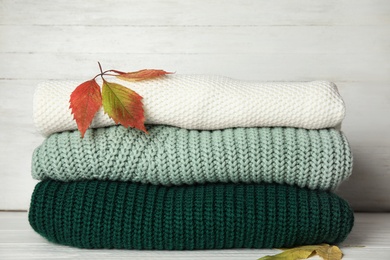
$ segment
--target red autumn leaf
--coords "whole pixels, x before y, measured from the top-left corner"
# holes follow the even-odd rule
[[[144,114],[143,105],[141,101],[142,97],[132,90],[123,86],[119,84],[108,82],[103,80],[102,94],[103,100],[103,106],[104,110],[117,124],[119,123],[126,127],[133,127],[141,130],[147,133],[144,123],[145,119]]]
[[[90,125],[96,113],[102,105],[102,98],[100,90],[100,86],[93,79],[85,82],[79,85],[72,93],[70,97],[70,107],[71,109],[82,137],[83,137],[86,131]]]
[[[145,70],[140,70],[135,72],[131,72],[125,73],[118,71],[114,71],[119,74],[117,77],[123,80],[130,81],[139,81],[147,79],[149,79],[161,76],[168,74],[174,74],[171,72],[167,72],[163,70],[147,69],[143,69]]]

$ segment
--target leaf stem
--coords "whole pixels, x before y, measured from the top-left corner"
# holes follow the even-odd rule
[[[104,80],[103,76],[105,73],[104,71],[103,73],[102,67],[99,61],[98,62],[99,68],[101,73],[98,75],[97,76],[101,75],[99,76],[102,78],[103,82],[105,82],[105,78]]]
[[[104,80],[103,76],[105,75],[112,76],[117,76],[123,74],[124,74],[126,73],[121,71],[115,70],[108,70],[104,71],[103,72],[102,67],[99,61],[98,60],[99,70],[100,68],[100,73],[94,76],[95,77],[91,80],[93,80],[100,76],[102,78],[103,82]],[[108,72],[112,72],[116,74],[111,74]]]
[[[99,61],[98,62],[98,63],[101,74],[103,74],[102,66],[101,65]]]
[[[126,72],[124,72],[116,70],[108,70],[105,72],[113,72],[119,74],[126,74]]]

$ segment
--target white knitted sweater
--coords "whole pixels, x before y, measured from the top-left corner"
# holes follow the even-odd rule
[[[132,89],[142,96],[147,124],[165,124],[190,129],[209,130],[236,127],[257,127],[278,126],[316,129],[334,127],[340,124],[345,115],[345,106],[334,83],[323,81],[303,82],[299,83],[281,82],[264,83],[249,81],[242,81],[220,76],[204,75],[178,75],[174,74],[138,82],[129,82],[111,78],[107,80],[119,83]],[[78,129],[76,123],[73,119],[69,105],[70,93],[82,82],[68,81],[50,81],[41,83],[35,91],[33,112],[35,125],[39,131],[46,136],[56,132]],[[95,116],[91,126],[93,128],[109,126],[116,124],[101,109]]]

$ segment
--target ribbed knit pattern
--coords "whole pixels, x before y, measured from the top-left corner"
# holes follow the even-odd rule
[[[170,125],[182,128],[208,130],[238,127],[271,127],[275,126],[317,129],[334,127],[340,124],[345,115],[345,106],[335,84],[325,81],[301,82],[261,82],[237,80],[226,77],[210,75],[185,75],[175,74],[148,80],[133,82],[124,81],[113,78],[109,79],[132,89],[142,96],[147,124],[157,124]],[[35,91],[33,112],[35,125],[40,132],[48,137],[51,133],[78,129],[69,108],[69,97],[73,90],[83,82],[71,81],[50,81],[41,83]],[[91,127],[95,128],[115,125],[115,122],[111,119],[100,108],[93,121]]]
[[[149,136],[138,130],[116,126],[88,130],[83,140],[77,130],[53,134],[34,152],[32,172],[34,179],[51,179],[70,181],[92,179],[130,181],[136,182],[167,185],[174,185],[213,182],[262,182],[286,184],[324,190],[333,189],[351,174],[352,166],[352,156],[347,140],[341,132],[333,129],[310,130],[291,128],[242,128],[208,131],[189,130],[166,126],[148,126]]]
[[[179,250],[233,248],[257,248],[290,247],[305,244],[314,244],[325,243],[334,244],[343,241],[353,226],[353,212],[345,201],[333,194],[325,191],[316,191],[284,185],[272,184],[211,184],[169,187],[125,182],[98,181],[63,182],[49,180],[38,183],[32,196],[29,218],[31,226],[40,234],[53,242],[84,248],[111,248]]]

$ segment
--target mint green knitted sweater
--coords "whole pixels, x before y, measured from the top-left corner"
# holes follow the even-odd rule
[[[165,249],[170,250],[212,249],[229,248],[258,248],[289,247],[306,244],[339,243],[344,240],[352,228],[354,219],[353,212],[347,203],[336,195],[325,191],[311,190],[294,186],[271,184],[227,184],[217,183],[213,184],[173,186],[169,187],[128,182],[93,181],[62,182],[49,180],[38,183],[32,196],[29,218],[30,223],[34,230],[51,241],[62,244],[85,248]]]
[[[347,140],[341,132],[333,129],[310,130],[293,128],[238,128],[209,131],[188,130],[169,126],[156,126],[148,125],[148,136],[137,130],[116,126],[105,128],[89,129],[83,140],[78,131],[70,131],[52,134],[33,153],[32,177],[40,180],[51,179],[66,181],[89,180],[94,179],[128,181],[167,185],[175,185],[211,182],[242,182],[249,183],[272,182],[324,190],[333,189],[351,174],[352,166],[352,156]]]

